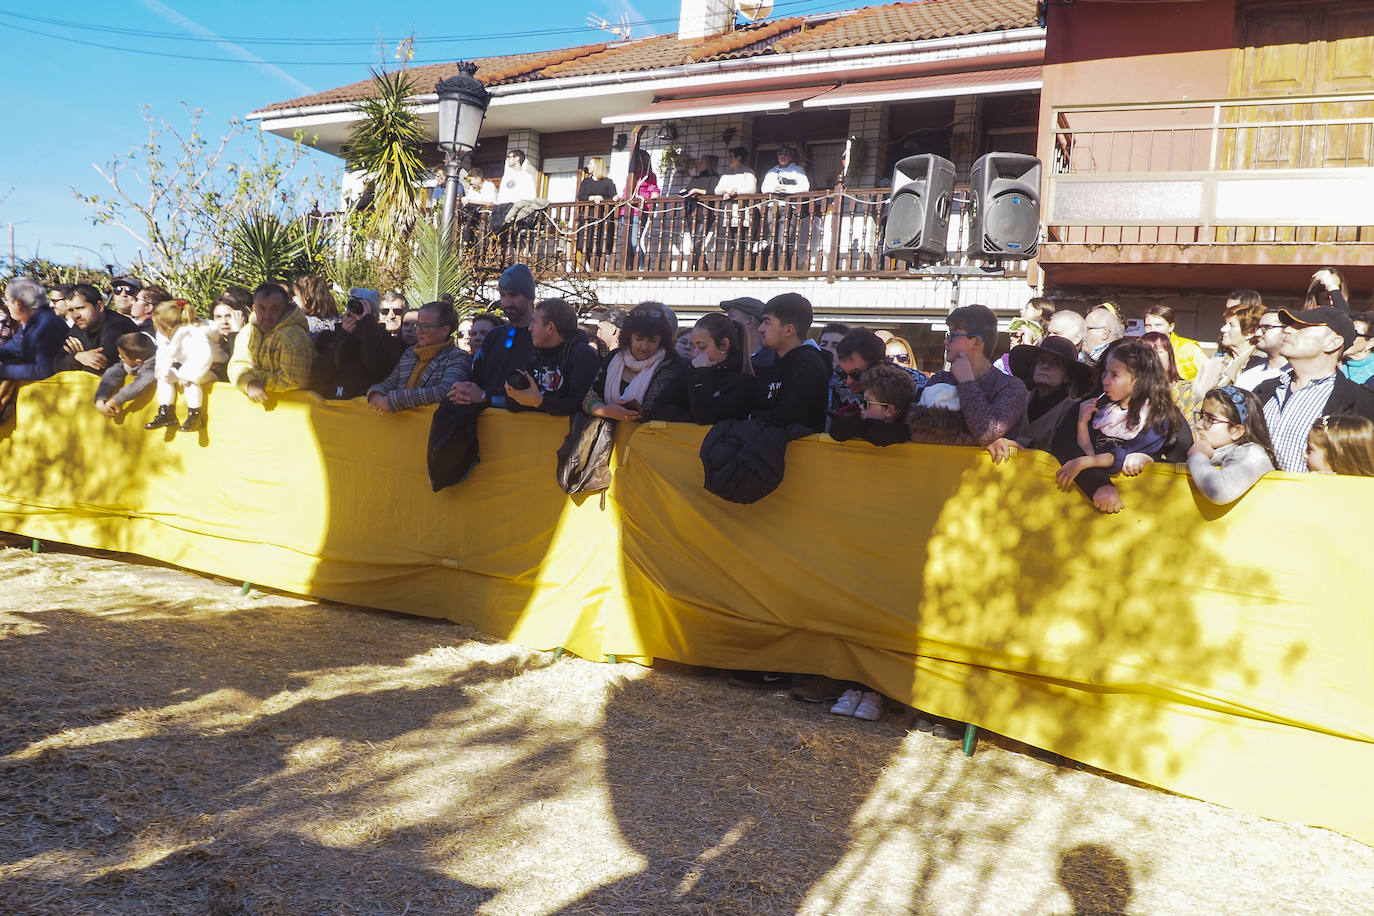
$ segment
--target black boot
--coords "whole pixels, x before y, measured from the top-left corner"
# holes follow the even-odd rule
[[[152,421],[145,425],[145,430],[154,430],[166,427],[176,426],[178,422],[175,412],[174,407],[170,405],[160,405],[156,414]]]
[[[179,427],[179,431],[184,432],[194,432],[200,430],[203,424],[203,420],[200,408],[189,408],[185,422]]]

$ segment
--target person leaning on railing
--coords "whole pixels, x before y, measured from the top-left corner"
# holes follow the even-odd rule
[[[469,380],[471,356],[456,346],[452,339],[458,324],[456,309],[448,303],[437,301],[426,304],[419,309],[416,327],[417,343],[405,351],[388,377],[367,390],[368,406],[378,413],[394,413],[424,405],[439,403],[456,383]]]

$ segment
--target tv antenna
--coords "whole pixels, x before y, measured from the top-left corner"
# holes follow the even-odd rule
[[[628,12],[622,14],[619,20],[614,23],[595,13],[589,13],[585,23],[592,28],[607,32],[619,40],[623,41],[631,39],[631,26]]]

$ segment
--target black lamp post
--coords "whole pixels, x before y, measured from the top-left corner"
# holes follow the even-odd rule
[[[439,107],[438,122],[438,144],[445,157],[445,191],[441,226],[442,237],[446,243],[452,236],[452,229],[458,193],[460,164],[464,155],[475,147],[490,99],[488,91],[474,76],[477,65],[471,62],[458,62],[458,74],[439,81],[436,86]]]

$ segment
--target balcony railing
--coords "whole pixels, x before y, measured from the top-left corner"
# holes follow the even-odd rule
[[[889,193],[886,189],[860,189],[797,194],[786,197],[743,195],[734,198],[706,197],[690,200],[675,196],[648,201],[635,208],[622,203],[554,203],[511,224],[499,208],[463,207],[455,239],[463,257],[471,263],[492,268],[520,261],[538,261],[604,278],[732,278],[795,277],[799,278],[896,277],[909,275],[907,267],[880,256],[882,219]],[[951,223],[950,245],[956,245],[957,225]]]
[[[1057,108],[1053,155],[1045,211],[1049,243],[1084,244],[1216,245],[1374,243],[1374,168],[1374,94],[1354,94],[1109,107],[1091,106]]]

